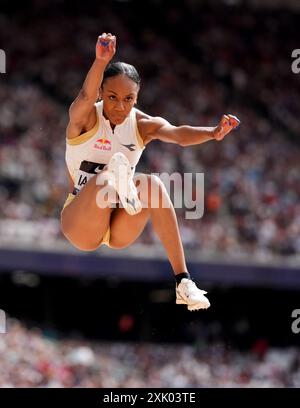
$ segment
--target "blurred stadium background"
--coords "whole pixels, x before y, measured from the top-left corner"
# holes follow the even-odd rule
[[[0,48],[6,51],[7,72],[0,77],[0,306],[7,314],[7,334],[0,334],[0,387],[300,387],[300,335],[292,332],[292,311],[300,307],[300,152],[299,143],[300,121],[300,76],[291,72],[291,50],[300,48],[299,19],[299,2],[295,1],[154,1],[23,1],[17,6],[12,2],[2,0],[0,11]],[[208,290],[212,306],[208,311],[192,313],[175,304],[174,284],[170,267],[158,242],[149,225],[134,247],[114,252],[105,247],[93,253],[83,253],[71,247],[62,236],[59,223],[60,211],[67,193],[64,157],[68,107],[76,95],[93,60],[95,39],[103,30],[118,35],[117,59],[137,65],[142,77],[139,107],[149,113],[162,116],[175,124],[215,125],[223,113],[235,113],[242,121],[241,129],[221,143],[210,142],[198,147],[184,148],[157,142],[147,147],[138,170],[148,172],[205,172],[205,214],[201,220],[185,220],[183,210],[176,209],[190,271],[201,288]]]

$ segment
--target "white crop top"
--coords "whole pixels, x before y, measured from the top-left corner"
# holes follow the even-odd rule
[[[129,115],[122,124],[115,126],[114,130],[111,129],[110,122],[103,115],[103,101],[95,103],[97,115],[97,120],[93,129],[77,137],[70,139],[66,139],[66,161],[69,172],[74,182],[74,194],[76,194],[87,182],[91,177],[101,171],[108,162],[114,153],[121,152],[127,157],[134,171],[137,164],[145,147],[137,127],[136,108],[132,109]]]

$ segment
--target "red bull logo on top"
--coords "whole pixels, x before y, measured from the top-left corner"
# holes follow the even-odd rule
[[[105,138],[100,138],[98,139],[97,139],[94,145],[95,150],[96,149],[101,150],[111,151],[111,141]]]

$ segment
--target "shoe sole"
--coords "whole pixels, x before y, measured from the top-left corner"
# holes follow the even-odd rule
[[[142,209],[142,205],[138,197],[138,195],[132,180],[131,167],[129,162],[125,155],[121,153],[116,153],[111,159],[108,164],[107,170],[115,176],[116,183],[115,188],[119,196],[119,198],[126,212],[131,215],[135,215],[139,213]],[[126,171],[119,171],[121,165],[126,167]]]

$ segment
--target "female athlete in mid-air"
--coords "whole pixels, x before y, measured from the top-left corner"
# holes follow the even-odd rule
[[[161,117],[153,117],[135,108],[140,88],[140,78],[135,68],[131,65],[121,62],[110,63],[116,51],[116,36],[104,33],[98,37],[96,45],[96,57],[88,73],[81,90],[69,109],[69,122],[66,133],[66,160],[70,182],[70,190],[61,215],[62,234],[76,247],[85,251],[93,251],[103,243],[114,249],[125,248],[134,242],[142,232],[147,222],[151,219],[153,227],[163,245],[174,272],[176,281],[176,304],[186,304],[189,310],[206,309],[211,305],[205,296],[206,292],[197,288],[187,270],[183,248],[174,209],[165,187],[158,177],[139,173],[137,182],[134,170],[146,145],[155,139],[184,146],[196,145],[211,140],[220,140],[240,123],[233,115],[224,115],[217,127],[174,126]],[[155,193],[156,205],[151,205]],[[112,189],[118,199],[113,200]]]

